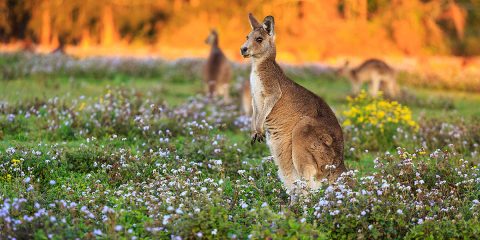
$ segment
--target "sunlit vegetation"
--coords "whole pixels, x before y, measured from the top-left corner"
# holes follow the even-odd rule
[[[398,1],[373,0],[287,1],[272,0],[266,1],[235,1],[231,2],[194,0],[164,0],[160,1],[142,0],[133,1],[115,0],[94,1],[90,0],[44,0],[39,2],[34,0],[12,1],[2,0],[0,5],[0,41],[6,44],[20,44],[26,50],[49,51],[57,49],[80,55],[91,54],[128,54],[197,55],[204,53],[207,48],[202,42],[211,28],[217,28],[220,34],[220,43],[231,58],[239,58],[238,48],[249,27],[246,23],[247,10],[262,16],[273,14],[279,24],[276,30],[279,39],[278,44],[281,59],[291,61],[312,61],[340,55],[359,55],[368,56],[385,54],[424,55],[451,54],[465,56],[471,56],[480,54],[480,34],[477,29],[480,22],[480,2],[473,0],[456,0],[424,1],[420,0]]]

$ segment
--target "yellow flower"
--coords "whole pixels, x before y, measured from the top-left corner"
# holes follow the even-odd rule
[[[20,160],[16,159],[12,159],[11,162],[13,166],[15,166],[21,162]]]
[[[344,126],[348,126],[358,124],[367,123],[383,132],[385,126],[383,125],[388,123],[402,125],[410,127],[416,130],[419,128],[418,124],[412,120],[412,111],[407,107],[402,105],[395,101],[392,102],[385,100],[380,96],[376,98],[369,97],[365,91],[362,91],[356,98],[347,97],[349,109],[343,112],[343,113],[346,118],[343,124]]]
[[[86,106],[85,102],[82,102],[79,107],[78,110],[78,111],[82,111],[85,107]]]
[[[376,117],[380,119],[383,118],[385,116],[385,112],[383,111],[378,111],[376,115],[378,116]]]
[[[352,124],[351,120],[349,119],[348,119],[343,122],[343,126],[351,126]]]

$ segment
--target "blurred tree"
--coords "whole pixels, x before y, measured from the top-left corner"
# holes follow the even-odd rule
[[[75,44],[87,48],[92,45],[100,45],[108,47],[119,43],[141,45],[149,44],[168,45],[180,48],[203,48],[203,39],[211,27],[217,27],[227,48],[237,48],[238,41],[249,27],[245,23],[246,15],[250,10],[260,18],[272,14],[281,23],[276,30],[286,41],[279,41],[279,46],[297,57],[317,58],[337,54],[360,54],[369,50],[382,51],[399,51],[409,54],[434,53],[453,53],[463,55],[480,54],[480,0],[474,0],[267,0],[243,0],[227,1],[186,0],[24,0],[0,0],[0,41],[7,42],[19,39],[37,43],[52,48],[64,44]],[[363,48],[355,47],[363,44]]]
[[[5,32],[6,36],[0,36],[5,41],[12,41],[23,39],[30,39],[34,36],[28,31],[27,26],[31,19],[31,12],[28,10],[31,9],[33,4],[31,0],[18,1],[14,0],[0,0],[0,9],[2,12],[0,19],[0,32]],[[3,14],[4,11],[7,14]]]
[[[346,19],[355,20],[366,21],[367,19],[368,7],[367,0],[344,0],[343,3],[343,12],[344,16]]]

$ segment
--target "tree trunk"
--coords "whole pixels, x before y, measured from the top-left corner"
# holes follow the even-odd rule
[[[102,21],[102,22],[101,44],[105,46],[111,45],[116,42],[117,38],[117,34],[115,28],[112,6],[111,5],[107,5],[103,8]]]
[[[44,10],[42,13],[42,27],[41,31],[40,44],[44,46],[51,46],[51,19],[50,10],[48,5],[48,1],[45,1]]]
[[[90,47],[91,43],[90,31],[87,29],[83,29],[81,35],[81,40],[80,44],[81,48],[85,48],[83,49]]]

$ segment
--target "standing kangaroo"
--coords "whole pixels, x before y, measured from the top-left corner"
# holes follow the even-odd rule
[[[295,180],[305,179],[309,188],[314,189],[319,188],[321,179],[326,178],[333,182],[340,174],[346,170],[343,160],[344,143],[342,129],[334,113],[324,100],[287,77],[275,60],[276,54],[274,20],[273,16],[267,16],[261,25],[250,13],[249,18],[252,31],[248,34],[247,39],[241,48],[241,53],[245,58],[250,57],[252,65],[250,81],[253,104],[252,127],[252,144],[257,141],[262,142],[266,132],[267,143],[275,162],[279,169],[279,177],[291,194],[295,189]]]
[[[210,54],[206,63],[204,70],[204,81],[206,85],[206,91],[209,97],[219,96],[223,96],[224,100],[228,102],[230,100],[229,95],[229,84],[231,77],[231,67],[229,62],[218,45],[218,35],[216,31],[212,30],[209,35],[205,41],[207,44],[211,45],[211,49]]]
[[[386,87],[386,92],[389,97],[397,97],[397,86],[395,78],[395,72],[388,64],[381,60],[375,59],[368,59],[359,66],[353,69],[349,69],[349,63],[350,62],[346,61],[343,67],[339,69],[337,73],[342,76],[347,77],[351,83],[353,93],[357,95],[360,91],[362,84],[366,82],[370,82],[369,91],[370,95],[377,96],[378,92],[383,85],[387,86]]]

